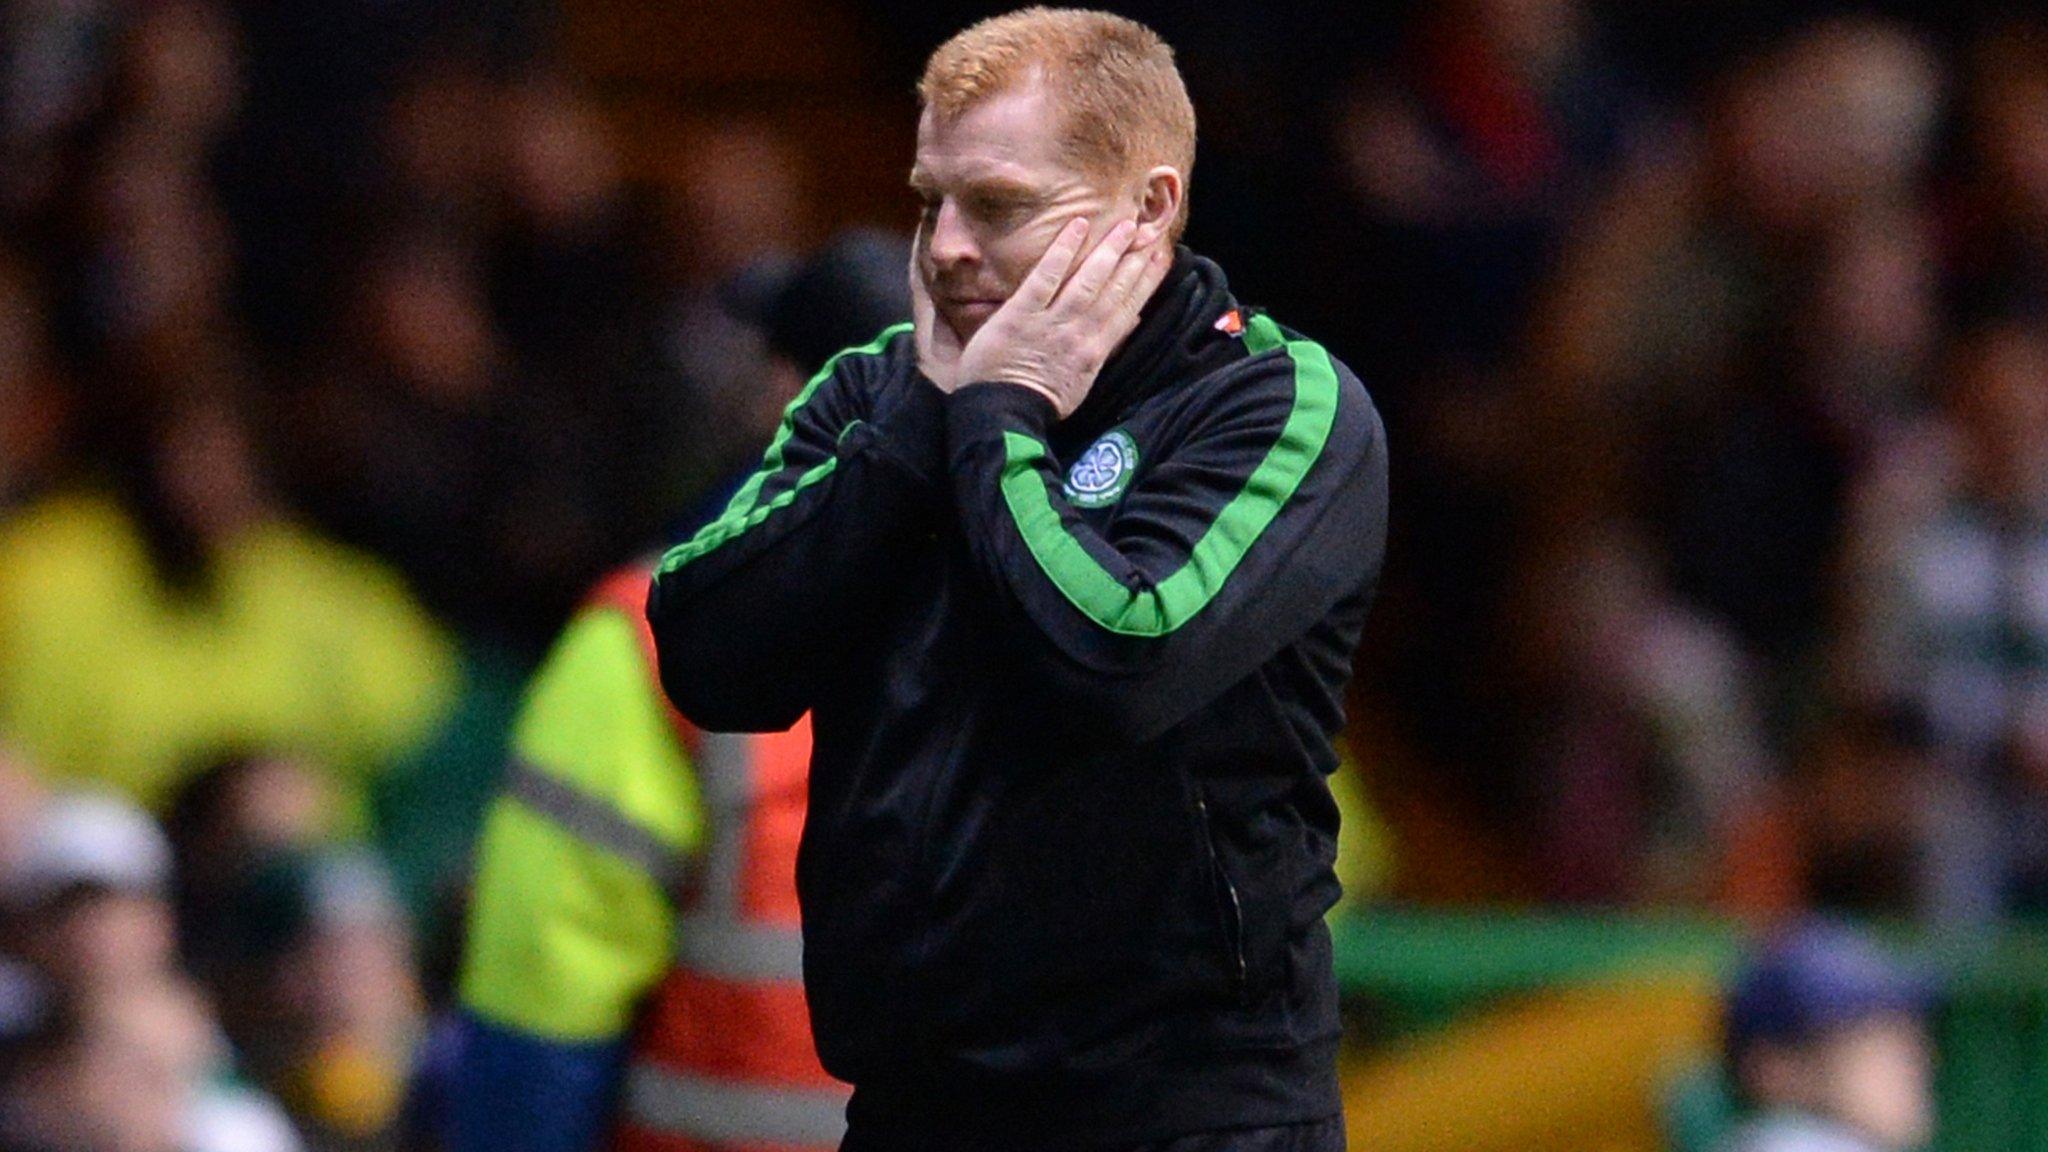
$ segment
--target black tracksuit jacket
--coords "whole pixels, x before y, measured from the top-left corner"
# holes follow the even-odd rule
[[[824,1067],[855,1085],[850,1122],[912,1145],[953,1138],[986,1148],[1082,1148],[1334,1115],[1337,994],[1324,915],[1340,892],[1332,870],[1338,815],[1327,785],[1350,664],[1382,562],[1387,512],[1387,457],[1382,423],[1359,380],[1317,345],[1237,306],[1215,264],[1182,249],[1165,283],[1070,419],[1020,385],[976,383],[947,396],[920,375],[907,325],[833,359],[793,402],[758,471],[719,519],[662,559],[648,602],[665,688],[683,715],[709,730],[775,730],[813,713],[814,754],[799,871],[808,1001]]]

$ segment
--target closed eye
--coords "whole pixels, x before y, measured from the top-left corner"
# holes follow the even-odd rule
[[[970,214],[979,219],[998,225],[1007,225],[1023,218],[1032,211],[1034,204],[1024,198],[1008,196],[973,197],[966,205]]]

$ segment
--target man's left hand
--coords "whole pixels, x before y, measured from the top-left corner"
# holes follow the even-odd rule
[[[1136,328],[1143,305],[1163,281],[1172,261],[1166,245],[1134,250],[1131,245],[1137,229],[1129,220],[1114,226],[1068,277],[1088,230],[1086,219],[1070,220],[1019,288],[965,344],[953,369],[960,384],[1011,383],[1027,387],[1049,399],[1062,420],[1081,405],[1106,359]]]

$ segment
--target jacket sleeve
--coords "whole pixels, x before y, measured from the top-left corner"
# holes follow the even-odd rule
[[[1137,741],[1153,738],[1200,709],[1311,630],[1345,600],[1370,594],[1384,551],[1387,494],[1384,433],[1365,393],[1318,345],[1288,336],[1260,315],[1245,332],[1252,360],[1166,458],[1148,467],[1143,460],[1105,529],[1096,529],[1074,510],[1044,436],[1055,411],[1038,395],[1015,385],[977,383],[947,400],[948,437],[961,529],[987,582],[1010,608],[1011,629],[1038,683],[1051,693],[1055,714],[1100,737]]]
[[[885,331],[873,344],[836,355],[792,402],[755,475],[737,492],[722,516],[661,558],[650,592],[647,615],[657,640],[663,682],[676,708],[700,727],[714,731],[781,731],[811,706],[835,639],[884,588],[893,562],[944,507],[942,396],[931,383],[915,377],[877,403],[891,368],[884,349],[909,330],[903,325]]]

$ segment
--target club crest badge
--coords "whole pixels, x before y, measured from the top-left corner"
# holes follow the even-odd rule
[[[1080,508],[1101,508],[1116,502],[1129,487],[1138,465],[1139,455],[1136,444],[1127,433],[1118,428],[1105,434],[1087,448],[1069,469],[1062,491],[1069,503]]]

